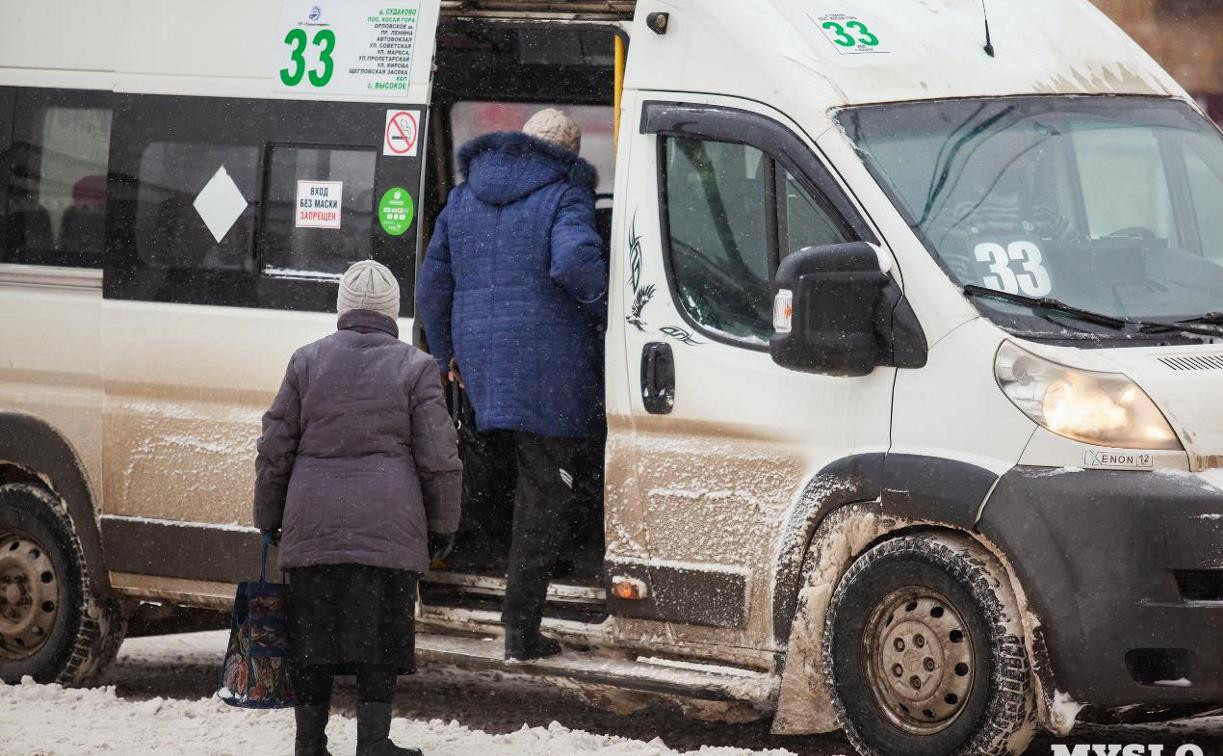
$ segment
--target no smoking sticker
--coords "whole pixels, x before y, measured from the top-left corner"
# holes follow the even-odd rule
[[[384,135],[383,155],[395,157],[415,157],[418,153],[420,111],[412,110],[388,110],[386,114],[386,123]]]

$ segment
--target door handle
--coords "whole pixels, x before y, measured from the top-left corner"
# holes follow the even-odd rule
[[[641,388],[643,404],[647,412],[653,414],[668,414],[672,411],[675,400],[675,367],[673,353],[670,344],[658,342],[650,342],[643,346],[641,369]]]

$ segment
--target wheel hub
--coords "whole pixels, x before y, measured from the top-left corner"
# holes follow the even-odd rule
[[[951,725],[963,709],[973,684],[973,641],[957,609],[943,596],[926,588],[912,587],[893,592],[877,606],[864,633],[872,692],[877,704],[890,721],[907,732],[925,735],[936,733]]]
[[[883,647],[883,663],[890,673],[887,679],[897,695],[910,701],[919,702],[927,699],[941,681],[945,667],[943,651],[940,644],[926,641],[927,638],[934,638],[936,631],[927,624],[917,621],[905,621],[896,624],[886,632]]]
[[[50,636],[58,611],[58,582],[55,568],[45,548],[35,538],[23,533],[0,533],[0,658],[26,658],[37,652]]]

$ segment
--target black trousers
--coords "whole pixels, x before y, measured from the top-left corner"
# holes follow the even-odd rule
[[[298,705],[322,705],[330,702],[334,678],[338,670],[338,665],[324,664],[295,664],[291,671],[291,681],[294,687],[295,700]],[[356,666],[356,673],[359,701],[363,703],[390,703],[393,697],[397,675],[396,666],[388,664],[361,664]]]
[[[515,432],[514,437],[518,471],[506,592],[502,620],[506,625],[518,628],[537,629],[542,619],[548,584],[553,574],[558,554],[562,552],[570,537],[570,519],[577,489],[594,476],[584,452],[590,445],[587,439],[543,436],[525,432]]]

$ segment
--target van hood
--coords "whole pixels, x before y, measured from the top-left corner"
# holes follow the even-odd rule
[[[1223,468],[1223,343],[1182,347],[1132,348],[1109,350],[1101,355],[1116,366],[1117,371],[1126,374],[1142,388],[1163,412],[1182,442],[1188,455],[1191,470],[1197,471],[1213,468]]]

